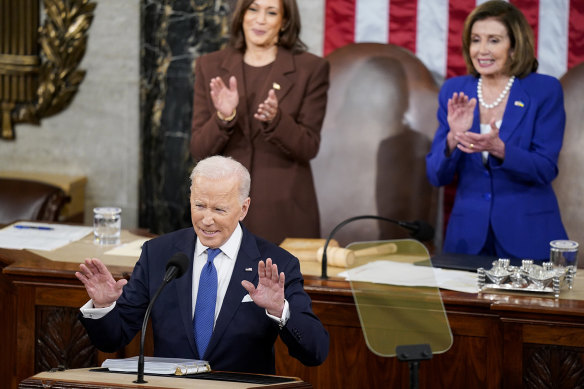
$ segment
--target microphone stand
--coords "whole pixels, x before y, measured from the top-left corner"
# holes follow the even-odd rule
[[[141,331],[140,346],[139,358],[138,363],[138,372],[137,379],[132,382],[139,384],[143,384],[148,382],[144,380],[144,347],[146,330],[147,324],[154,302],[157,298],[161,292],[163,288],[170,280],[167,281],[165,278],[153,297],[149,305],[145,314],[143,322]]]
[[[409,369],[410,389],[419,389],[419,365],[421,360],[428,360],[432,358],[433,354],[429,344],[416,344],[414,345],[404,345],[396,347],[396,355],[398,360],[404,362],[408,362]]]
[[[395,224],[399,225],[406,228],[412,228],[407,226],[407,223],[402,222],[392,219],[380,216],[374,215],[362,215],[349,218],[343,221],[333,228],[326,241],[323,249],[322,264],[321,275],[321,279],[328,279],[327,272],[327,249],[330,241],[338,230],[347,224],[353,221],[363,219],[374,219],[386,221]]]
[[[165,286],[173,279],[181,277],[186,270],[188,259],[184,253],[177,253],[171,258],[167,264],[166,274],[164,275],[163,280],[157,291],[155,293],[148,306],[144,317],[141,331],[140,346],[140,350],[138,364],[138,374],[137,379],[132,382],[139,384],[148,383],[144,379],[144,348],[146,329],[149,317],[154,303]]]

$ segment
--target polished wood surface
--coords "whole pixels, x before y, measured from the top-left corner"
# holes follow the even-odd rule
[[[584,301],[535,295],[487,294],[473,294],[442,290],[441,292],[454,340],[451,349],[419,364],[420,388],[575,388],[584,386]],[[0,249],[0,318],[0,331],[3,335],[0,368],[0,388],[16,388],[19,382],[34,374],[61,365],[71,368],[97,366],[106,358],[138,355],[136,342],[116,354],[103,354],[94,349],[77,319],[78,308],[88,299],[85,290],[75,277],[76,264],[48,260],[39,255],[25,251]],[[305,288],[312,298],[314,311],[323,322],[331,337],[329,356],[323,365],[316,367],[305,367],[288,355],[285,346],[279,340],[276,346],[277,374],[297,377],[317,388],[349,388],[358,387],[409,388],[409,371],[407,363],[377,356],[368,349],[362,334],[349,283],[337,278],[323,280],[313,276],[305,276]],[[130,277],[132,268],[114,265],[111,269],[116,277]]]
[[[292,378],[292,381],[273,384],[264,384],[240,382],[224,380],[211,380],[202,378],[178,377],[146,376],[145,383],[139,384],[134,383],[136,375],[94,371],[90,369],[73,369],[64,371],[42,372],[19,383],[19,389],[74,388],[85,388],[89,389],[106,388],[111,389],[122,388],[195,389],[289,389],[312,389],[311,385],[296,378]],[[264,378],[260,375],[252,375],[255,377]],[[264,376],[269,379],[274,376]]]

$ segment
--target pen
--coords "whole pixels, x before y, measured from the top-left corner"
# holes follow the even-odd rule
[[[14,227],[18,229],[27,229],[46,230],[53,230],[53,228],[52,227],[42,226],[23,225],[15,225]]]

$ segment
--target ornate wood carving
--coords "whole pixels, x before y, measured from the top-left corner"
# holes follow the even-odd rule
[[[584,368],[582,351],[575,348],[571,348],[556,346],[544,346],[537,345],[527,347],[524,351],[524,365],[523,386],[526,388],[538,389],[559,388],[584,388]]]
[[[35,372],[45,371],[62,366],[66,368],[75,368],[92,367],[97,365],[97,350],[92,344],[84,328],[77,317],[78,309],[65,307],[56,307],[38,306],[36,312],[37,319],[36,332],[35,361]]]

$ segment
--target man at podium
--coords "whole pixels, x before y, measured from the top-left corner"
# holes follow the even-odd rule
[[[328,353],[329,335],[311,309],[311,300],[304,290],[298,260],[288,252],[248,231],[241,223],[250,207],[250,174],[244,166],[229,157],[213,156],[198,162],[191,175],[191,214],[193,227],[166,234],[146,242],[129,282],[123,279],[117,281],[98,258],[87,258],[76,275],[85,287],[91,300],[81,308],[80,318],[94,344],[102,351],[113,352],[127,345],[141,328],[147,307],[163,280],[167,260],[177,253],[183,253],[189,258],[188,267],[182,277],[172,281],[163,289],[152,307],[151,315],[155,356],[209,360],[212,370],[219,370],[271,374],[275,374],[274,343],[279,334],[290,354],[307,366],[321,365]]]

